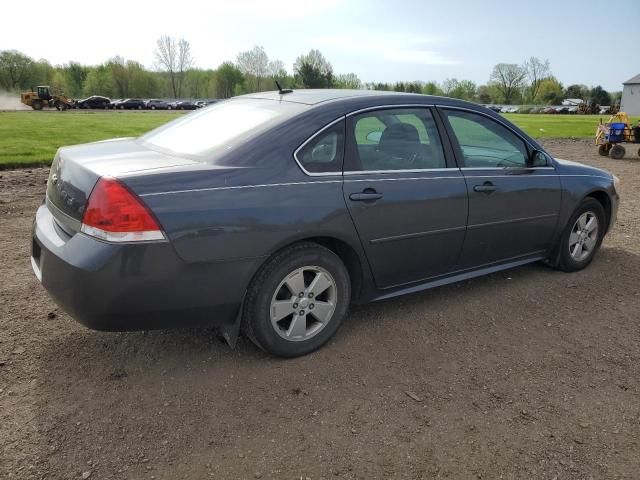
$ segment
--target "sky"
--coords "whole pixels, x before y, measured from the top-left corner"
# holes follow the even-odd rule
[[[73,61],[95,65],[117,55],[138,61],[150,68],[154,68],[154,49],[158,37],[165,34],[189,40],[197,67],[214,68],[225,60],[234,61],[238,53],[258,45],[263,46],[271,59],[281,59],[291,72],[296,56],[318,48],[332,64],[336,73],[356,73],[362,81],[442,81],[447,78],[468,79],[480,84],[486,83],[496,63],[521,63],[531,56],[549,60],[553,74],[566,86],[575,83],[599,85],[610,91],[622,90],[622,82],[640,73],[640,0],[621,0],[614,15],[609,9],[610,3],[593,0],[421,0],[310,0],[288,1],[225,0],[134,1],[112,0],[108,2],[65,0],[48,1],[33,0],[28,3],[30,12],[41,12],[42,24],[34,28],[33,16],[26,17],[22,2],[5,2],[0,9],[0,50],[16,49],[36,59],[45,58],[55,65]],[[54,23],[47,27],[44,18],[52,18]],[[64,24],[57,20],[59,15],[64,16]]]

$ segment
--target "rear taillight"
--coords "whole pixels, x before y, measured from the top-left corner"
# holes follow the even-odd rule
[[[86,234],[103,240],[115,242],[129,242],[159,240],[164,240],[165,238],[157,221],[149,210],[140,199],[118,180],[104,177],[98,180],[89,197],[83,217],[81,231]]]

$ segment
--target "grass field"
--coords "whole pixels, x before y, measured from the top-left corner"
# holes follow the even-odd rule
[[[38,112],[27,111],[23,112],[0,112],[0,168],[49,164],[58,147],[62,146],[125,136],[137,136],[170,120],[176,118],[177,112]],[[506,114],[506,117],[534,137],[592,137],[600,118],[606,121],[609,116],[587,115]],[[634,117],[634,125],[640,117]]]
[[[8,168],[49,164],[58,148],[64,145],[76,144],[118,137],[138,136],[175,118],[182,113],[172,112],[70,112],[61,113],[56,111],[46,112],[0,112],[0,168]]]

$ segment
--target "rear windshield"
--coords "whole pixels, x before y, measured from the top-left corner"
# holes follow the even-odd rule
[[[248,137],[261,132],[304,110],[305,106],[300,104],[261,99],[235,99],[218,103],[182,117],[150,132],[139,138],[149,146],[173,153],[190,156],[203,157],[221,147],[229,148]]]

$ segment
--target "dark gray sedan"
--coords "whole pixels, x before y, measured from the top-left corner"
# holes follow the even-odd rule
[[[350,304],[380,300],[539,261],[568,272],[588,266],[615,220],[618,204],[617,179],[605,171],[553,158],[527,135],[499,115],[483,107],[456,100],[419,95],[364,91],[301,90],[290,93],[269,92],[237,97],[180,118],[137,139],[121,139],[61,148],[53,161],[44,204],[38,209],[33,229],[32,264],[36,275],[58,304],[86,326],[101,330],[133,330],[202,324],[219,326],[231,344],[241,331],[271,354],[290,357],[305,354],[323,345],[338,330]]]

